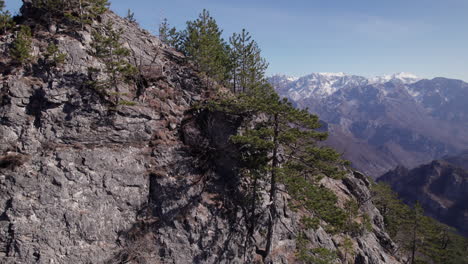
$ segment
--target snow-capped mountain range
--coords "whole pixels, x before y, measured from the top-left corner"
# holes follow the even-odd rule
[[[310,97],[321,98],[327,97],[339,90],[346,87],[355,86],[360,86],[370,84],[381,84],[391,82],[402,84],[412,84],[422,79],[413,74],[403,72],[394,74],[368,78],[362,76],[350,75],[341,72],[339,73],[314,73],[301,77],[300,78],[282,75],[271,76],[270,81],[278,90],[281,95],[289,98],[295,101]]]
[[[312,113],[317,114],[325,122],[330,135],[329,144],[345,153],[345,157],[353,162],[358,169],[376,177],[399,165],[413,167],[449,154],[455,154],[468,148],[468,114],[468,83],[458,80],[444,78],[422,79],[410,73],[402,73],[370,78],[342,73],[314,73],[298,78],[281,75],[272,76],[269,81],[282,97],[288,97],[298,108],[308,108]]]

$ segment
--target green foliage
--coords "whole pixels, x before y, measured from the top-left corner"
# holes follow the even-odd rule
[[[232,88],[234,93],[240,91],[244,92],[260,85],[264,82],[265,74],[268,64],[265,59],[261,57],[261,52],[256,42],[252,40],[250,35],[244,28],[240,34],[234,33],[229,40],[231,46],[230,53],[231,68]]]
[[[32,46],[32,35],[31,30],[28,26],[22,25],[17,33],[16,37],[12,44],[12,46],[10,50],[10,54],[14,62],[21,64],[28,62],[31,58]]]
[[[121,82],[130,80],[132,76],[136,71],[135,67],[128,62],[128,56],[130,55],[130,51],[121,44],[120,41],[122,29],[117,30],[113,29],[113,23],[108,23],[92,33],[93,40],[91,44],[93,55],[102,60],[105,66],[104,73],[108,76],[106,80],[101,81],[98,85],[106,89],[110,87],[114,88],[115,92],[118,92],[118,86]]]
[[[44,56],[46,63],[54,67],[58,66],[64,63],[66,59],[67,55],[64,53],[60,52],[60,49],[59,51],[58,46],[53,43],[50,43],[47,48],[46,52],[44,55]]]
[[[360,234],[362,230],[362,226],[354,220],[358,217],[359,213],[359,206],[357,202],[353,199],[349,199],[345,204],[346,220],[345,231],[349,234],[354,235],[356,236]]]
[[[134,16],[134,12],[132,12],[129,8],[126,16],[125,19],[132,23],[136,23],[136,20]]]
[[[373,202],[379,210],[383,217],[386,230],[392,238],[395,238],[398,232],[404,221],[405,216],[409,214],[409,208],[398,198],[397,194],[392,191],[391,187],[382,183],[372,185],[372,190]]]
[[[415,204],[412,208],[404,204],[391,189],[388,185],[381,183],[374,184],[372,189],[373,195],[373,201],[383,216],[387,231],[395,242],[399,244],[402,248],[409,256],[408,263],[456,264],[461,264],[468,263],[468,255],[466,254],[468,239],[462,237],[456,234],[455,231],[431,218],[424,215],[423,209],[419,204]]]
[[[318,117],[309,113],[307,109],[296,109],[286,99],[282,99],[265,80],[265,71],[268,65],[260,55],[259,47],[246,30],[232,36],[230,40],[230,48],[221,37],[221,31],[212,17],[205,9],[197,20],[187,22],[187,29],[175,36],[176,29],[170,34],[166,19],[160,28],[160,37],[166,44],[170,40],[181,40],[181,48],[206,75],[225,84],[230,77],[234,95],[211,101],[200,107],[210,111],[218,111],[242,117],[243,122],[239,133],[229,139],[237,145],[242,161],[241,166],[242,176],[250,178],[249,194],[250,210],[247,221],[250,230],[254,230],[256,212],[257,194],[261,188],[269,192],[268,210],[269,220],[266,232],[260,226],[259,233],[266,235],[266,255],[270,252],[273,232],[277,217],[276,198],[279,183],[283,183],[292,198],[291,207],[308,215],[300,220],[305,228],[316,228],[323,222],[327,230],[333,232],[343,231],[348,220],[346,211],[337,206],[337,196],[330,190],[320,184],[320,180],[326,177],[341,179],[346,175],[343,169],[346,163],[337,152],[330,148],[321,146],[317,143],[326,139],[328,134],[316,130],[321,126]],[[321,255],[329,252],[319,251],[302,254],[306,259],[309,253],[313,259],[319,261]],[[258,184],[259,178],[268,185]]]
[[[372,222],[370,216],[366,214],[364,214],[363,217],[363,225],[366,231],[368,232],[372,232],[373,230]]]
[[[158,33],[159,31],[159,37],[162,42],[166,44],[179,50],[182,48],[183,38],[184,37],[182,33],[177,31],[178,30],[174,27],[171,28],[168,22],[167,18],[164,18],[162,23],[159,26]]]
[[[11,13],[8,11],[1,11],[0,14],[0,32],[3,34],[10,30],[14,28],[15,24],[15,23],[12,18]]]
[[[229,72],[229,48],[227,44],[221,36],[222,32],[219,28],[214,18],[210,16],[209,12],[205,8],[196,20],[187,22],[186,30],[180,33],[183,40],[181,47],[182,51],[192,60],[196,63],[197,68],[208,76],[219,82],[223,82],[227,79]],[[208,86],[210,81],[206,79]]]
[[[207,10],[203,10],[195,21],[187,21],[185,30],[179,31],[174,27],[171,27],[165,18],[159,27],[159,36],[162,42],[183,52],[195,63],[197,67],[206,77],[208,87],[210,82],[210,78],[226,86],[231,85],[233,92],[245,92],[250,89],[263,85],[265,82],[265,74],[268,64],[265,59],[261,57],[261,51],[256,42],[251,37],[249,33],[244,29],[239,33],[234,33],[230,38],[228,44],[221,36],[222,32],[219,28],[215,20]]]
[[[7,9],[6,11],[4,10],[5,6],[5,4],[4,0],[0,0],[0,32],[1,34],[5,34],[7,31],[12,29],[15,25],[15,24],[12,18],[11,14]]]
[[[137,104],[136,102],[123,100],[119,100],[118,104],[120,105],[131,106],[136,106]]]
[[[347,261],[348,257],[349,257],[353,258],[355,253],[355,252],[352,240],[347,236],[346,236],[343,241],[343,242],[340,246],[341,249],[344,254],[342,261]]]
[[[341,178],[343,174],[339,168],[342,164],[338,154],[331,149],[317,146],[317,142],[327,138],[327,134],[316,131],[320,126],[318,117],[309,113],[305,110],[296,109],[286,99],[281,99],[269,84],[262,84],[238,95],[211,103],[206,107],[215,111],[222,111],[243,116],[244,121],[242,130],[238,134],[231,137],[231,141],[239,147],[244,169],[259,175],[264,175],[264,179],[269,183],[269,212],[271,216],[267,234],[267,241],[270,241],[276,217],[276,195],[278,183],[283,183],[293,199],[292,205],[293,209],[304,211],[317,219],[303,219],[303,224],[315,226],[321,220],[329,224],[326,228],[330,231],[336,232],[343,229],[346,222],[346,213],[336,205],[337,201],[336,195],[328,189],[318,184],[323,177]],[[270,244],[267,244],[267,252]]]
[[[69,21],[77,23],[83,26],[86,24],[91,24],[93,20],[94,20],[108,10],[110,4],[108,0],[33,0],[32,5],[36,8],[41,9],[45,16],[47,16],[49,20],[55,19],[59,20],[65,18]]]
[[[338,255],[335,251],[324,248],[316,248],[310,249],[308,244],[309,242],[304,234],[300,234],[297,240],[297,253],[296,251],[297,258],[301,263],[308,264],[331,264],[335,263],[338,259]]]
[[[301,223],[304,228],[309,229],[314,229],[314,230],[318,228],[320,223],[320,222],[318,218],[313,218],[306,216],[301,218]]]
[[[299,177],[289,174],[288,176],[283,178],[282,181],[287,187],[288,193],[294,198],[294,202],[290,205],[294,209],[300,209],[305,210],[317,217],[310,221],[317,222],[319,218],[329,224],[327,230],[331,232],[337,232],[341,230],[345,227],[346,219],[347,219],[345,211],[336,206],[337,198],[335,194],[326,188],[317,185],[310,181],[310,179]]]

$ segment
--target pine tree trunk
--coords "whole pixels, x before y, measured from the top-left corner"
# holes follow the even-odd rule
[[[273,237],[274,227],[276,219],[276,207],[277,177],[276,170],[278,167],[279,163],[277,155],[278,155],[278,150],[279,146],[278,141],[279,131],[278,114],[274,114],[274,134],[273,138],[274,144],[272,160],[272,166],[270,188],[270,211],[269,209],[270,214],[267,237],[266,252],[267,257],[271,251],[272,247],[272,243]]]
[[[242,79],[241,83],[242,87],[242,92],[245,93],[245,88],[246,84],[245,77],[245,58],[244,56],[242,63],[242,73],[241,77]]]
[[[256,203],[257,189],[258,181],[258,177],[256,176],[254,176],[254,180],[252,193],[252,199],[250,213],[250,219],[249,236],[253,236],[254,231],[256,223],[255,213]]]
[[[236,94],[236,80],[237,76],[236,75],[236,70],[234,70],[233,75],[233,93]]]
[[[415,264],[415,260],[416,246],[416,238],[417,226],[417,222],[418,218],[416,214],[418,213],[416,211],[415,213],[414,226],[413,230],[412,247],[412,251],[411,264]]]

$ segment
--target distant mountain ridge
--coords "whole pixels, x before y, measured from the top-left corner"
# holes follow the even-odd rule
[[[376,177],[400,165],[410,168],[450,154],[455,154],[468,148],[468,105],[465,98],[468,98],[468,84],[462,81],[444,78],[422,79],[410,73],[400,73],[378,77],[369,78],[341,73],[315,73],[299,78],[277,75],[268,79],[281,96],[289,98],[297,107],[306,108],[315,113],[326,123],[330,134],[328,144],[342,151],[347,159],[351,160],[356,168]]]
[[[410,170],[404,167],[399,167],[383,175],[379,180],[390,184],[395,191],[408,203],[412,204],[419,201],[424,208],[427,214],[437,219],[442,222],[458,229],[463,235],[468,236],[468,204],[468,150],[458,155],[445,157],[420,166],[414,169]]]
[[[339,73],[314,73],[301,77],[294,77],[283,75],[275,75],[270,77],[270,81],[277,89],[281,95],[296,100],[313,97],[311,96],[322,98],[328,97],[337,91],[345,87],[372,84],[382,84],[388,82],[392,82],[404,84],[412,84],[422,79],[413,74],[403,72],[390,75],[379,76],[370,78],[354,75],[349,75],[341,72]]]

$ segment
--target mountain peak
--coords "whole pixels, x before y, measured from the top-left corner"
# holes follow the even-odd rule
[[[393,81],[399,82],[405,84],[409,84],[414,83],[422,79],[420,78],[414,74],[405,72],[394,73],[396,74],[378,76],[370,78],[369,79],[369,83],[374,84],[380,84],[388,82],[395,82]]]
[[[335,73],[331,72],[319,72],[321,73],[317,73],[317,75],[321,75],[327,77],[342,77],[347,76],[347,74],[343,72],[339,72]]]
[[[270,82],[274,85],[281,96],[285,96],[295,100],[299,100],[312,97],[319,98],[325,98],[331,95],[345,87],[353,86],[372,85],[377,85],[390,82],[396,84],[409,85],[417,82],[422,79],[414,74],[406,72],[400,72],[392,74],[373,77],[369,78],[361,76],[349,74],[342,72],[319,72],[317,73],[312,73],[298,78],[285,75],[277,74],[269,78]],[[416,96],[419,94],[408,89],[408,91],[412,96]]]
[[[416,75],[411,73],[405,72],[398,72],[400,73],[396,73],[391,76],[394,78],[407,78],[418,79],[420,78]]]

